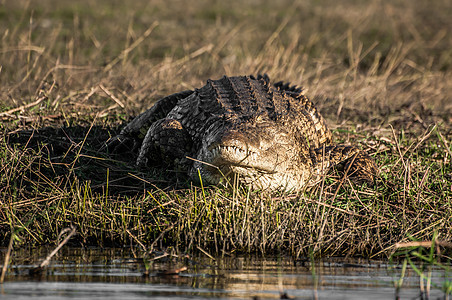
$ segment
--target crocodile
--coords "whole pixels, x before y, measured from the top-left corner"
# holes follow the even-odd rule
[[[144,170],[157,163],[163,163],[175,167],[189,175],[192,180],[209,184],[229,183],[235,180],[252,188],[272,192],[297,192],[316,185],[330,169],[335,168],[341,170],[359,183],[366,182],[372,185],[377,171],[376,165],[366,152],[354,146],[332,144],[332,135],[324,119],[311,101],[304,93],[302,88],[280,81],[272,84],[267,75],[249,76],[223,77],[217,80],[209,80],[202,88],[176,93],[163,98],[149,109],[136,117],[122,129],[118,135],[107,142],[109,148],[115,152],[119,149],[132,151],[137,154],[136,164]]]

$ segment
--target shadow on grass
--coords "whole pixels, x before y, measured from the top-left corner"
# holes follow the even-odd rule
[[[110,154],[105,146],[105,141],[119,133],[119,127],[107,128],[101,125],[89,126],[76,125],[64,127],[45,127],[37,129],[17,131],[7,134],[6,143],[13,147],[19,148],[29,155],[35,156],[34,167],[41,174],[36,174],[37,178],[43,176],[53,182],[59,182],[63,178],[90,182],[92,192],[105,194],[107,191],[110,196],[133,195],[149,189],[159,189],[163,190],[174,189],[178,187],[187,187],[187,183],[183,181],[182,175],[178,174],[162,165],[148,170],[144,173],[139,171],[135,166],[136,154],[131,152],[118,154]]]

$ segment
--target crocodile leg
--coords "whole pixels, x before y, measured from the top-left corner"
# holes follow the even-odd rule
[[[378,172],[378,170],[372,158],[363,151],[353,146],[337,145],[335,146],[329,146],[321,147],[311,150],[311,159],[313,163],[313,169],[316,175],[326,174],[325,172],[332,168],[335,168],[341,172],[343,172],[352,179],[355,183],[362,183],[366,182],[368,185],[372,185]]]
[[[190,152],[193,144],[191,137],[179,121],[172,119],[160,119],[152,124],[147,132],[142,144],[137,161],[137,165],[141,167],[145,167],[153,162],[161,162],[162,160],[170,164],[177,164],[184,160],[186,155]]]
[[[141,145],[142,141],[151,125],[155,122],[165,117],[176,105],[178,101],[191,95],[194,92],[191,90],[187,90],[182,92],[176,93],[163,98],[158,101],[150,108],[136,117],[125,127],[121,131],[119,135],[106,142],[106,147],[110,152],[117,153],[129,152],[134,153]]]

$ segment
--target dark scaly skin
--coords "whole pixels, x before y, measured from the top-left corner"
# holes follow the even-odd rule
[[[270,191],[299,191],[318,182],[330,168],[335,167],[341,169],[359,182],[373,182],[377,169],[372,159],[364,152],[353,146],[331,145],[331,133],[328,129],[324,120],[313,104],[302,92],[300,88],[279,82],[272,85],[267,76],[251,76],[225,77],[218,80],[208,80],[205,86],[193,91],[187,91],[171,95],[160,100],[151,108],[131,121],[110,144],[113,148],[124,147],[134,150],[139,148],[137,165],[144,168],[161,161],[174,165],[185,171],[196,181],[201,180],[210,184],[217,184],[237,175],[241,182],[254,188]]]

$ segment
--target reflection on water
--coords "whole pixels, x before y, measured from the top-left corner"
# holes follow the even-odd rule
[[[316,295],[320,299],[394,299],[395,293],[393,283],[400,275],[400,268],[390,271],[387,264],[375,261],[334,259],[318,261],[311,265],[309,261],[296,261],[287,257],[260,258],[256,257],[227,257],[214,260],[205,257],[191,258],[166,258],[157,260],[151,263],[149,276],[142,276],[145,270],[142,259],[134,257],[142,253],[135,253],[130,249],[61,249],[58,256],[53,259],[49,268],[38,277],[31,278],[28,274],[31,266],[41,261],[49,253],[48,249],[37,249],[16,251],[4,284],[0,286],[0,299],[24,299],[29,297],[47,299],[65,298],[69,299],[138,299],[156,297],[177,299],[188,298],[271,298],[278,299],[283,291],[289,296],[301,299],[314,299]],[[419,295],[419,276],[409,270],[405,277],[401,298],[411,299]],[[445,274],[435,269],[432,275],[433,284],[442,285]],[[172,270],[187,266],[187,270],[177,275],[161,276],[163,270]],[[432,291],[432,299],[444,295],[438,288]]]

